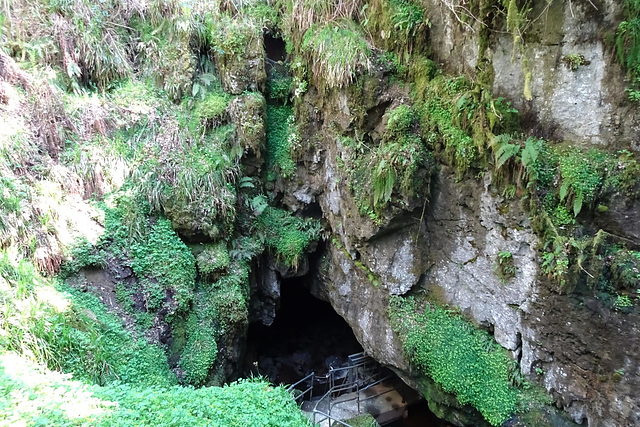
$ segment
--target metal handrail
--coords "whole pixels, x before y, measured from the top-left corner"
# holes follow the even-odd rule
[[[357,400],[358,404],[358,414],[360,414],[360,392],[380,383],[391,377],[387,376],[378,379],[360,389],[360,381],[365,380],[365,376],[360,377],[359,373],[360,369],[369,365],[378,365],[374,360],[362,352],[348,356],[353,365],[339,368],[331,368],[329,372],[323,376],[316,376],[314,371],[297,382],[289,386],[286,390],[292,393],[295,388],[306,381],[310,380],[310,385],[293,399],[297,401],[308,393],[312,399],[315,382],[319,380],[328,380],[329,384],[329,388],[315,404],[312,411],[314,424],[320,423],[327,420],[336,422],[343,426],[352,427],[348,424],[331,416],[332,404],[332,396],[335,394],[340,395],[349,390],[355,390],[355,397],[345,400],[339,403]],[[318,407],[328,398],[328,413],[321,411]],[[336,384],[336,374],[347,371],[340,384]],[[379,395],[367,397],[361,400],[368,400]],[[318,415],[324,418],[317,420]],[[356,377],[348,381],[352,375]],[[379,371],[374,376],[380,376]]]
[[[296,396],[294,396],[294,400],[297,401],[302,397],[303,397],[308,393],[310,393],[310,398],[314,389],[315,372],[313,372],[306,376],[297,382],[291,385],[286,389],[288,392],[293,394],[295,387],[310,379],[310,385],[304,391],[298,390],[302,392]]]

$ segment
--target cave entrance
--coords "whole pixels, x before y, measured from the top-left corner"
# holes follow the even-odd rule
[[[276,62],[285,62],[287,53],[286,50],[286,45],[283,39],[278,37],[274,37],[271,33],[265,33],[263,38],[266,56],[270,60]]]
[[[266,376],[275,384],[292,384],[311,373],[326,374],[331,366],[335,368],[347,363],[347,356],[363,350],[347,323],[336,313],[330,304],[313,296],[305,286],[305,281],[310,280],[309,275],[297,278],[284,279],[281,284],[281,295],[280,306],[272,326],[265,326],[258,322],[250,325],[248,330],[247,363],[251,373]]]

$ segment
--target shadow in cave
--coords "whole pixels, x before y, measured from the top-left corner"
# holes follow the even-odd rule
[[[247,374],[261,374],[276,384],[292,384],[312,372],[321,375],[326,373],[332,365],[334,369],[347,363],[347,355],[363,351],[347,323],[334,311],[330,304],[314,297],[304,285],[304,280],[309,280],[308,276],[282,280],[280,306],[273,324],[267,327],[260,323],[256,323],[249,326],[246,364]]]
[[[269,33],[265,33],[263,37],[266,56],[269,60],[276,62],[280,61],[285,62],[287,54],[286,49],[286,45],[283,39],[279,37],[275,37]]]

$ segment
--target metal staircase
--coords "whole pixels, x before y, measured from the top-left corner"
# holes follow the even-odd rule
[[[391,377],[391,375],[384,375],[383,370],[377,362],[362,352],[348,356],[349,361],[347,366],[338,368],[331,368],[327,374],[319,376],[313,372],[287,388],[303,410],[311,414],[313,423],[324,427],[341,426],[352,427],[336,416],[332,415],[332,411],[337,403],[343,404],[349,401],[355,401],[357,406],[357,413],[361,414],[361,403],[380,395],[376,394],[364,397],[362,392],[383,382]]]

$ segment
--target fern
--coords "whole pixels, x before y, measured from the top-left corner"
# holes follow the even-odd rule
[[[574,216],[577,216],[579,213],[581,211],[584,199],[584,195],[580,192],[578,193],[577,193],[574,199],[573,206]]]
[[[521,148],[519,144],[511,144],[512,136],[508,135],[504,135],[500,135],[495,137],[492,143],[492,147],[495,154],[494,154],[496,162],[496,169],[500,169],[505,163],[511,159],[516,157],[519,153]]]
[[[501,146],[496,154],[496,168],[499,169],[508,161],[512,158],[515,158],[520,151],[520,146],[517,144],[505,144]]]
[[[373,177],[374,195],[374,206],[387,203],[391,198],[391,196],[395,182],[396,177],[396,173],[392,165],[387,165],[386,159],[382,159],[377,166]]]
[[[524,149],[522,151],[521,156],[521,160],[524,167],[529,171],[537,160],[539,155],[542,143],[542,141],[531,137],[526,140]]]

